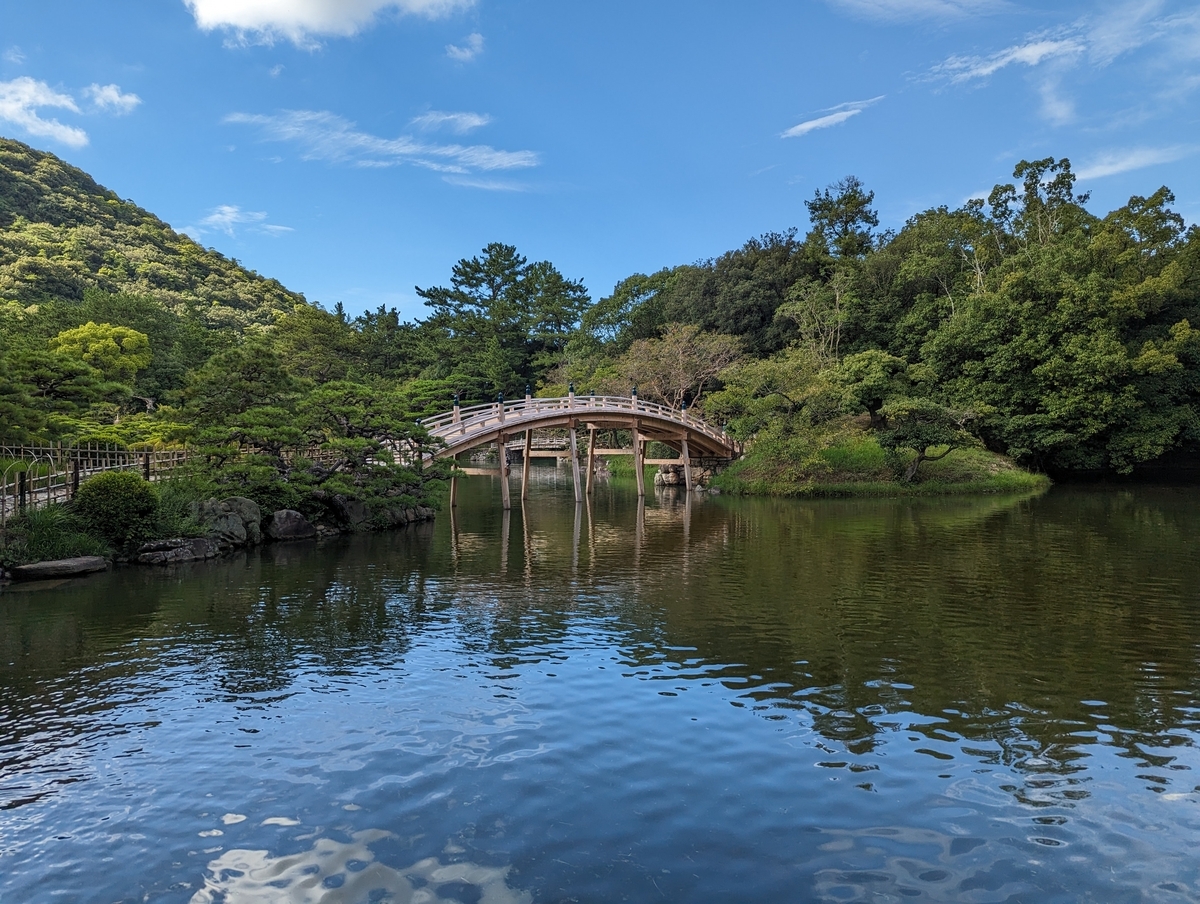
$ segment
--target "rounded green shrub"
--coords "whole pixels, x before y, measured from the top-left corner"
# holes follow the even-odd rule
[[[102,536],[118,549],[124,548],[136,540],[145,539],[153,529],[159,506],[158,497],[153,487],[136,473],[128,471],[103,472],[82,484],[74,500],[75,510],[87,529]]]

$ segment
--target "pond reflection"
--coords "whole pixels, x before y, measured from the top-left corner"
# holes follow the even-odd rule
[[[663,489],[641,502],[617,479],[577,506],[566,483],[547,468],[527,500],[505,513],[489,479],[471,479],[436,523],[389,534],[292,545],[170,571],[126,569],[46,589],[8,589],[0,600],[0,899],[38,901],[101,891],[106,900],[461,900],[871,900],[1196,899],[1200,872],[1190,849],[1200,825],[1200,661],[1200,494],[1191,489],[1058,490],[1036,497],[802,502],[726,499]],[[216,814],[284,811],[291,834],[252,819],[216,827]],[[114,863],[101,877],[87,865]]]

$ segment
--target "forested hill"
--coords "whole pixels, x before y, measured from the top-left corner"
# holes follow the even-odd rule
[[[48,299],[81,300],[86,289],[150,296],[181,316],[195,312],[209,328],[240,328],[270,324],[305,298],[178,233],[154,215],[96,183],[90,176],[53,155],[0,137],[0,299],[29,305]]]

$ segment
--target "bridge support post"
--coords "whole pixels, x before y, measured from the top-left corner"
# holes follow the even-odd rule
[[[693,490],[693,477],[691,469],[688,441],[685,434],[681,442],[681,450],[685,479],[686,490],[690,494]]]
[[[572,470],[574,494],[576,503],[583,502],[582,492],[580,468],[577,433],[576,426],[571,426],[569,430],[570,456]]]
[[[496,442],[500,473],[502,504],[504,511],[508,512],[511,508],[511,502],[509,480],[509,468],[507,460],[506,438],[501,433]]]
[[[636,422],[632,432],[633,436],[634,457],[635,473],[637,485],[637,491],[640,498],[645,496],[644,453],[643,444],[643,440]]]
[[[593,490],[595,470],[595,462],[596,430],[594,427],[589,429],[589,444],[587,462],[587,473],[585,495],[590,496],[593,494]]]
[[[456,508],[457,504],[458,478],[457,473],[452,473],[450,481],[449,502],[450,509]]]
[[[529,488],[530,466],[532,446],[532,429],[526,429],[525,434],[522,470],[522,483],[521,498],[523,502],[528,499]]]

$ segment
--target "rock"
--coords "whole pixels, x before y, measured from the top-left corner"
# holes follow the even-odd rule
[[[187,544],[188,540],[184,538],[174,538],[148,542],[138,547],[136,554],[140,556],[144,554],[169,551],[179,548]]]
[[[360,500],[336,494],[331,501],[331,506],[335,515],[340,523],[350,530],[359,530],[371,519],[371,512],[368,506]]]
[[[311,523],[299,512],[292,510],[281,510],[273,513],[266,525],[265,532],[268,538],[275,541],[307,539],[315,537],[317,532]]]
[[[73,558],[47,561],[14,567],[11,571],[14,580],[36,580],[81,575],[107,570],[108,562],[105,558],[97,556],[85,556]]]
[[[228,507],[230,511],[238,515],[242,522],[246,533],[246,544],[251,545],[256,545],[261,542],[262,534],[261,529],[262,513],[260,507],[252,500],[245,497],[234,496],[222,500],[221,504]]]
[[[210,519],[206,524],[210,536],[215,538],[222,547],[229,548],[246,545],[247,541],[247,533],[245,525],[236,512],[228,511]]]
[[[216,539],[209,537],[181,539],[145,544],[141,547],[135,560],[138,564],[151,565],[167,565],[215,558],[220,552],[220,546]],[[165,544],[177,544],[170,546]]]

